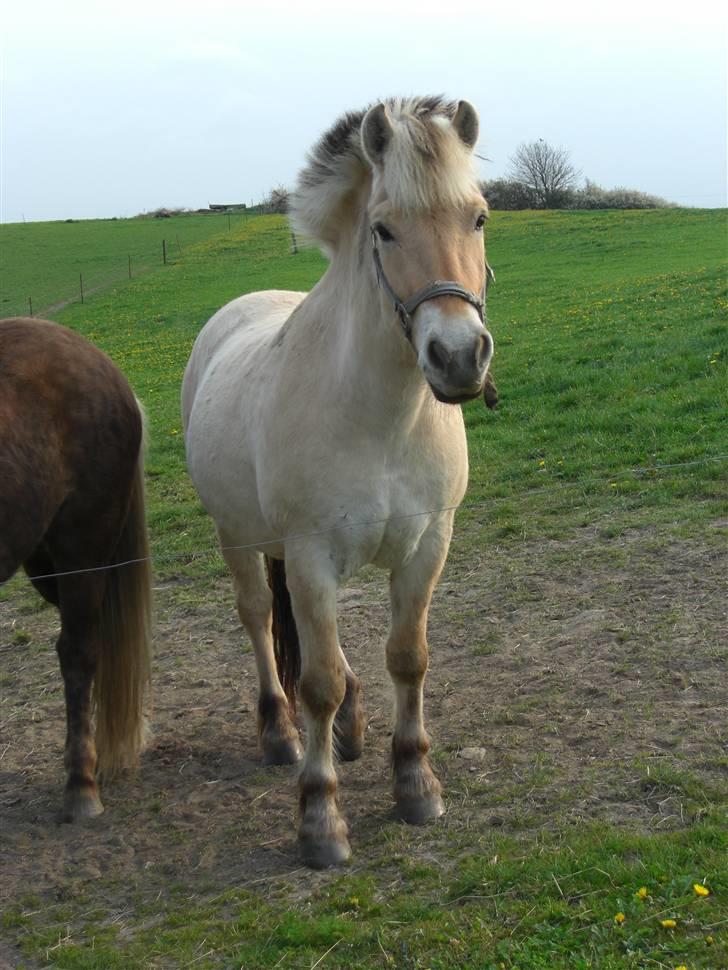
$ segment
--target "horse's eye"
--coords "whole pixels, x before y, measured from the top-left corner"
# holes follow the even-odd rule
[[[394,241],[394,237],[384,225],[380,223],[378,223],[373,226],[374,231],[382,242],[390,242]]]
[[[486,219],[486,215],[482,212],[478,217],[475,224],[475,231],[481,231],[485,225]]]

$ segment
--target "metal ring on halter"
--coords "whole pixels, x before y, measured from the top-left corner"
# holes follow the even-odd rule
[[[488,282],[495,278],[491,267],[486,263],[486,281],[480,298],[456,281],[432,281],[406,301],[402,301],[394,291],[384,272],[379,251],[376,230],[372,228],[373,257],[378,281],[392,301],[400,321],[404,334],[408,341],[412,342],[412,314],[421,303],[439,296],[449,295],[458,297],[465,300],[475,307],[481,320],[485,322],[485,299]]]

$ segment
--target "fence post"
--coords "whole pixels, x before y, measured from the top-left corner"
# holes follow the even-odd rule
[[[131,257],[129,254],[128,259],[128,274],[130,280],[132,278],[131,261]]]
[[[298,254],[297,243],[295,233],[291,230],[291,250],[292,254]]]
[[[32,298],[30,296],[28,297],[29,309],[30,317],[33,317],[33,315]]]
[[[84,302],[83,278],[82,274],[80,274],[80,275],[80,300],[83,305]]]
[[[162,239],[162,248],[163,262],[166,266],[167,261],[166,248],[166,240]]]

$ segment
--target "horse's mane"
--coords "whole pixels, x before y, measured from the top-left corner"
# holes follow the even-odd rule
[[[402,211],[462,201],[478,189],[470,149],[464,145],[450,124],[457,110],[457,103],[438,96],[403,98],[393,98],[385,101],[394,129],[392,140],[388,147],[382,176],[384,188],[390,202]],[[291,200],[289,216],[295,229],[323,244],[325,249],[335,247],[346,214],[355,200],[357,189],[371,176],[371,166],[364,152],[360,131],[367,109],[346,113],[322,137],[309,153]]]

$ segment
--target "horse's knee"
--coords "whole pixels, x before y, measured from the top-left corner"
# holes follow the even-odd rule
[[[315,717],[324,717],[333,716],[340,706],[346,694],[346,678],[343,668],[338,664],[332,667],[318,667],[313,669],[304,667],[301,677],[299,690],[302,702],[309,713]]]
[[[428,648],[426,640],[421,636],[410,641],[399,638],[390,637],[386,647],[386,658],[387,668],[393,680],[399,683],[410,685],[417,685],[424,679],[428,666]]]

